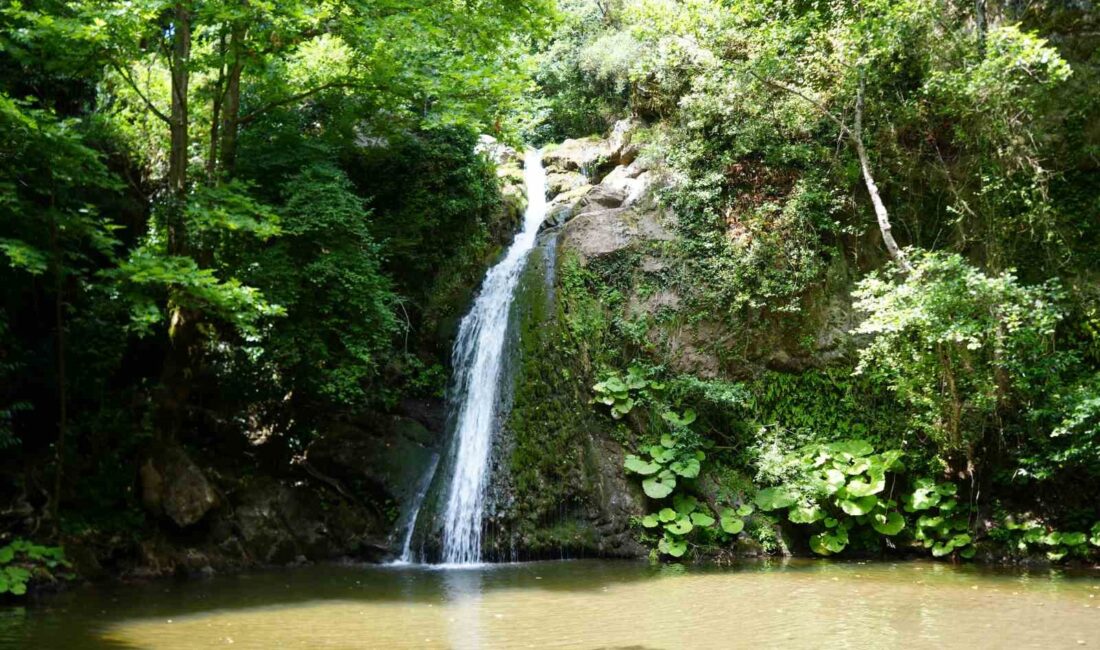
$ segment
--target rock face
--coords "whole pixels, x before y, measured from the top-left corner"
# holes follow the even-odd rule
[[[202,471],[181,447],[171,446],[159,451],[145,461],[140,470],[143,503],[152,513],[164,515],[182,529],[198,522],[219,503],[218,495]]]
[[[483,552],[493,560],[600,556],[607,557],[642,557],[648,552],[638,541],[631,520],[645,513],[645,499],[639,485],[623,474],[624,449],[613,433],[609,419],[589,405],[589,387],[593,381],[577,349],[563,344],[570,336],[563,312],[561,278],[557,272],[563,256],[585,263],[629,248],[642,240],[667,241],[671,237],[652,195],[657,176],[644,166],[630,146],[635,122],[618,122],[608,139],[584,138],[544,150],[543,161],[548,173],[548,218],[522,277],[512,312],[517,352],[513,362],[511,407],[493,455],[493,476]]]

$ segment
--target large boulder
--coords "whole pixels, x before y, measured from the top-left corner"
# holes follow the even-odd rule
[[[143,503],[147,509],[156,514],[165,516],[182,529],[195,524],[219,504],[219,495],[203,472],[181,446],[172,445],[161,449],[146,459],[140,468]]]

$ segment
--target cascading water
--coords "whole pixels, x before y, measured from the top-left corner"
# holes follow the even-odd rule
[[[452,354],[454,377],[452,384],[453,434],[451,467],[453,471],[443,510],[442,559],[445,564],[472,564],[481,561],[482,522],[489,476],[490,456],[500,403],[503,362],[510,310],[515,290],[546,213],[545,176],[539,151],[531,150],[525,154],[525,181],[528,203],[522,228],[500,262],[489,270],[471,310],[461,322]],[[410,546],[412,537],[410,528],[402,558],[408,561],[412,556]]]

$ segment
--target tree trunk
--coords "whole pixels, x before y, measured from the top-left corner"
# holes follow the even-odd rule
[[[234,26],[231,33],[229,47],[232,57],[226,78],[225,98],[222,108],[221,141],[221,169],[231,176],[235,168],[237,140],[240,115],[240,86],[244,63],[243,51],[246,26],[238,24]]]
[[[859,86],[857,93],[854,126],[851,138],[857,153],[866,187],[871,199],[883,241],[890,255],[902,270],[909,272],[911,268],[903,252],[897,244],[892,234],[892,228],[886,206],[882,200],[871,170],[869,158],[863,142],[862,133],[862,121],[864,97],[864,83],[861,71]]]
[[[207,172],[208,182],[214,183],[218,167],[219,128],[222,103],[224,98],[225,76],[226,69],[224,62],[219,66],[212,99],[210,133],[207,162]],[[219,56],[224,58],[226,54],[226,39],[224,29],[220,35],[218,48]]]
[[[55,450],[55,468],[52,497],[49,506],[50,519],[55,531],[60,531],[58,518],[61,498],[61,490],[66,449],[68,419],[67,402],[67,378],[64,321],[64,268],[60,248],[58,226],[54,216],[50,224],[50,234],[55,280],[55,293],[54,310],[56,333],[56,358],[59,408],[57,444]]]
[[[975,17],[978,46],[979,61],[983,61],[986,57],[988,22],[986,8],[986,0],[975,0]]]
[[[188,97],[190,52],[191,46],[191,18],[189,8],[183,3],[176,5],[173,23],[173,47],[171,61],[171,105],[170,124],[171,140],[169,158],[168,183],[170,191],[178,198],[186,193],[189,137]],[[180,233],[169,232],[169,249],[179,249],[181,244]],[[178,235],[173,241],[173,234]]]
[[[166,212],[168,254],[174,256],[186,255],[189,249],[185,217],[186,207],[189,130],[188,96],[191,41],[191,16],[189,8],[184,2],[176,5],[172,27],[174,40],[171,61],[171,90],[172,98],[170,119],[171,145],[169,156],[168,182],[170,197]],[[155,434],[160,442],[170,441],[177,437],[190,389],[193,348],[197,341],[196,317],[180,304],[173,291],[169,294],[170,325],[169,330],[170,346],[165,360],[154,418]]]

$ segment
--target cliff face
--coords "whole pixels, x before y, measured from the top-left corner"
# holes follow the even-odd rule
[[[532,254],[514,306],[515,355],[511,383],[511,403],[495,453],[487,555],[499,559],[599,556],[639,557],[649,552],[639,541],[634,518],[646,513],[646,496],[623,472],[623,456],[652,424],[635,415],[616,422],[590,400],[601,369],[627,366],[640,358],[674,374],[729,381],[750,379],[768,371],[795,372],[824,367],[848,356],[854,317],[849,300],[850,272],[844,260],[833,260],[825,282],[805,297],[800,317],[772,318],[764,309],[748,315],[702,317],[687,305],[691,288],[678,285],[672,272],[684,261],[674,214],[663,204],[663,192],[674,181],[660,159],[648,156],[635,140],[645,136],[642,124],[621,120],[606,138],[571,139],[544,151],[550,209],[538,249]]]

